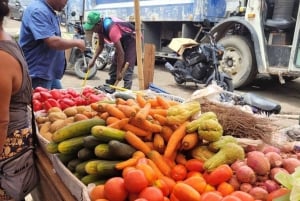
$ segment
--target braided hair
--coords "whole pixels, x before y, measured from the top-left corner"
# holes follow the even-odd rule
[[[9,15],[9,10],[10,12],[8,4],[8,0],[0,0],[0,23],[2,24],[4,17]]]

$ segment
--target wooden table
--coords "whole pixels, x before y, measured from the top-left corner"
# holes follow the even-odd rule
[[[36,150],[37,152],[37,166],[39,170],[40,176],[40,182],[37,188],[32,191],[31,195],[34,201],[76,201],[75,197],[73,196],[69,190],[62,181],[60,177],[56,173],[54,168],[50,160],[41,148],[40,147]]]

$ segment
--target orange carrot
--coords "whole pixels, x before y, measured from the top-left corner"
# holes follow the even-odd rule
[[[109,125],[119,121],[121,119],[112,116],[108,116],[106,119],[106,125]]]
[[[176,158],[175,160],[177,164],[180,164],[185,165],[187,162],[187,160],[184,154],[180,153],[177,153]]]
[[[153,142],[149,141],[146,141],[145,143],[152,151],[154,149],[154,145]]]
[[[109,117],[109,113],[107,112],[102,112],[100,115],[100,119],[101,117],[104,121],[105,120]]]
[[[155,114],[154,113],[153,118],[158,121],[161,126],[162,124],[162,126],[167,124],[167,118],[164,116],[159,114]]]
[[[121,119],[126,118],[125,114],[114,105],[110,104],[106,104],[105,106],[105,110],[112,116],[117,117],[115,118]]]
[[[121,119],[115,122],[108,125],[108,127],[110,127],[118,129],[123,129],[123,128],[127,123],[128,125],[129,119],[130,118],[123,118],[125,119]]]
[[[129,131],[127,131],[126,133],[125,131],[125,136],[124,136],[127,142],[132,146],[138,150],[142,151],[143,153],[147,155],[151,150],[145,143],[143,140],[133,133]],[[131,124],[126,124],[129,125]]]
[[[158,176],[158,178],[160,178],[164,176],[160,169],[158,167],[152,160],[148,159],[147,158],[148,163],[154,170],[157,174]]]
[[[153,161],[160,170],[165,176],[170,176],[171,170],[171,168],[160,153],[159,152],[155,150],[152,150],[146,154],[147,157]]]
[[[121,98],[116,98],[116,104],[119,105],[127,105],[127,101]]]
[[[172,127],[171,129],[169,126],[162,126],[161,134],[164,139],[166,142],[169,141],[170,138],[173,133]]]
[[[173,152],[175,152],[179,144],[184,136],[185,136],[186,132],[186,126],[188,123],[188,121],[182,123],[173,133],[170,138],[166,146],[165,153],[164,151],[164,155],[166,158],[170,158],[171,157]]]
[[[160,134],[156,133],[154,136],[153,141],[154,149],[158,151],[158,152],[162,154],[164,152],[165,148],[165,142],[163,138]]]
[[[170,106],[169,102],[167,100],[160,96],[156,96],[156,99],[159,105],[164,109],[168,109]]]
[[[139,123],[141,124],[141,128],[143,128],[143,129],[151,132],[155,132],[156,133],[161,132],[162,128],[159,124],[152,123],[148,120],[143,120]]]
[[[152,99],[148,99],[147,102],[149,102],[151,104],[151,108],[154,108],[159,106],[159,104],[156,99],[150,98]]]
[[[127,167],[134,166],[137,164],[138,159],[136,158],[130,158],[124,161],[122,161],[116,164],[115,167],[116,169],[121,170]]]
[[[138,93],[137,95],[136,93],[136,101],[140,107],[144,107],[145,106],[147,102],[145,98],[144,98],[142,94]]]
[[[125,115],[126,117],[130,118],[135,116],[137,112],[136,111],[134,108],[128,105],[119,104],[118,103],[117,108],[122,111]]]
[[[129,131],[133,133],[138,136],[142,136],[141,137],[150,135],[151,133],[140,128],[136,126],[131,124],[132,123],[127,123],[127,124],[123,126],[123,128],[125,131]]]
[[[151,108],[149,111],[149,115],[153,116],[155,114],[159,114],[166,117],[167,115],[167,110],[166,109],[158,108]]]
[[[139,121],[145,120],[147,117],[149,113],[150,108],[151,110],[151,105],[150,103],[146,103],[141,109],[137,111],[136,115],[136,119]]]
[[[131,99],[127,99],[126,101],[128,106],[129,105],[134,107],[138,107],[139,108],[140,107],[136,101],[137,100]]]
[[[195,147],[197,144],[199,140],[198,134],[195,132],[191,133],[189,133],[184,136],[181,143],[181,149],[185,150],[189,150]]]

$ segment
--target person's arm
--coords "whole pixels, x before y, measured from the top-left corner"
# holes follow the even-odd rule
[[[85,49],[85,44],[84,40],[78,39],[64,39],[58,36],[52,36],[45,39],[44,40],[47,45],[51,48],[59,50],[65,50],[70,48],[77,47],[82,51],[86,50]]]
[[[0,78],[0,95],[1,93],[0,109],[0,153],[2,153],[3,147],[4,144],[7,136],[9,120],[9,110],[10,102],[12,94],[19,90],[21,86],[21,82],[22,78],[21,69],[19,62],[6,52],[2,51],[0,51],[0,56],[1,60],[0,65],[0,74],[5,75],[1,80]]]
[[[90,67],[94,66],[95,62],[97,59],[99,55],[103,50],[105,41],[104,40],[104,36],[101,34],[97,34],[98,36],[98,46],[97,46],[93,55],[93,57],[89,63],[88,67],[90,68]]]
[[[125,62],[124,57],[125,59],[125,53],[121,43],[120,40],[114,43],[114,45],[116,50],[117,62],[117,71],[116,69],[117,76],[117,80],[121,80],[122,78],[121,71],[124,66]]]

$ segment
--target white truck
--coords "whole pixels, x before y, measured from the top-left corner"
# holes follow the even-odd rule
[[[222,60],[220,63],[222,70],[232,75],[233,83],[235,88],[240,88],[247,85],[258,75],[265,75],[278,78],[281,83],[295,79],[300,77],[300,17],[299,0],[248,0],[244,2],[246,12],[241,16],[235,16],[229,17],[217,23],[210,31],[216,35],[218,42],[223,44],[225,48],[225,52]],[[200,40],[204,42],[208,41],[205,37]]]
[[[230,13],[235,12],[239,5],[239,0],[139,0],[141,26],[143,37],[143,43],[150,43],[155,45],[156,51],[156,58],[175,58],[178,56],[174,52],[167,47],[172,38],[182,37],[187,38],[194,38],[197,33],[199,28],[197,25],[201,24],[207,18],[212,24],[216,23],[230,15]],[[94,1],[86,0],[84,12],[86,13],[92,10],[97,10],[104,16],[114,16],[134,23],[135,19],[134,1],[126,0],[98,0]]]

